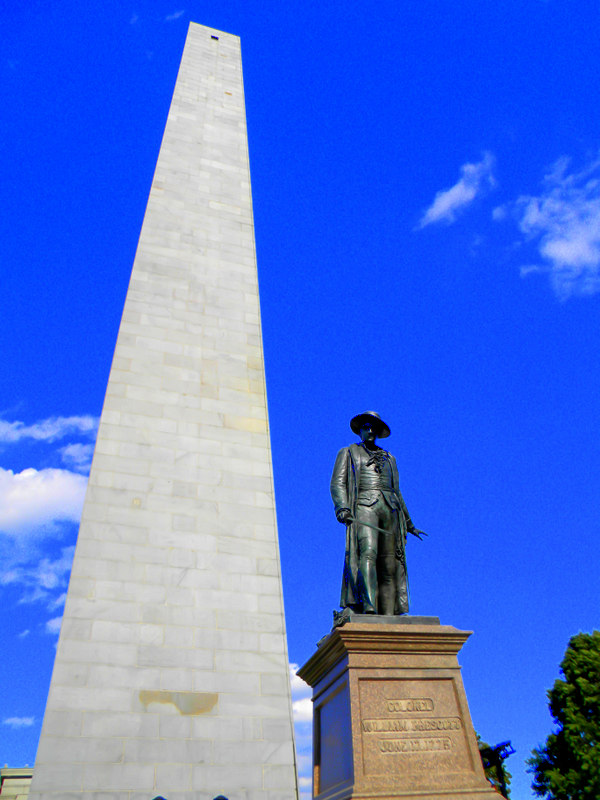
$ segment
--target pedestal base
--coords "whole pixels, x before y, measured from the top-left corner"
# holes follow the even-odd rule
[[[317,651],[297,673],[313,688],[313,797],[317,800],[364,800],[376,798],[410,798],[418,800],[497,800],[498,795],[485,779],[456,655],[471,633],[440,625],[437,618],[373,617],[359,615],[334,630],[320,642]]]

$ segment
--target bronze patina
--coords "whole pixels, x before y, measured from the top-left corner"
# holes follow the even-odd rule
[[[376,444],[376,439],[389,437],[390,429],[377,412],[369,411],[354,417],[350,423],[351,430],[358,435],[361,441],[342,448],[337,456],[331,481],[331,493],[338,522],[346,524],[346,548],[340,604],[343,609],[364,614],[398,615],[408,613],[409,605],[405,546],[408,532],[420,538],[425,534],[414,526],[399,488],[398,470],[394,456]]]

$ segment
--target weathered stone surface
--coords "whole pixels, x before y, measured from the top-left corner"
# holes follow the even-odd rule
[[[314,718],[313,727],[314,744],[313,793],[318,800],[338,800],[376,798],[396,798],[493,800],[497,795],[484,776],[457,659],[458,652],[470,634],[448,626],[441,626],[436,618],[427,618],[431,624],[419,624],[409,618],[397,617],[393,623],[361,616],[332,631],[321,643],[317,651],[299,671],[299,675],[313,687]]]
[[[239,38],[192,23],[188,36],[148,203],[114,355],[82,519],[31,792],[31,800],[168,798],[203,800],[220,794],[256,800],[292,800],[296,795],[291,708],[265,388]]]

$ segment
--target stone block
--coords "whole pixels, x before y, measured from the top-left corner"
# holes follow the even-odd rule
[[[117,732],[124,738],[133,737],[137,739],[155,740],[159,735],[159,714],[148,713],[143,716],[126,711],[121,712],[107,711],[90,712],[86,711],[83,715],[82,736],[111,738]]]

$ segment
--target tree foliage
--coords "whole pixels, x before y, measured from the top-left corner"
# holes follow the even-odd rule
[[[600,630],[589,634],[581,633],[571,638],[560,668],[564,679],[557,679],[552,689],[548,691],[549,708],[556,724],[556,730],[549,735],[544,746],[533,750],[533,755],[528,761],[528,771],[534,774],[533,789],[536,795],[553,800],[599,800],[600,791]]]

